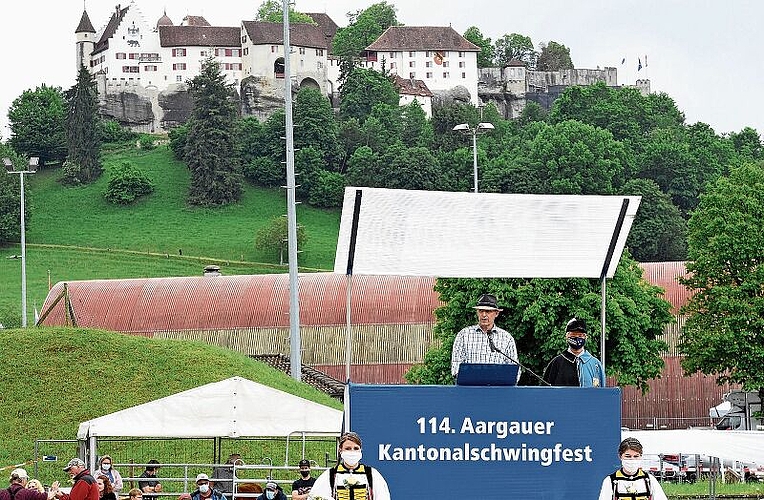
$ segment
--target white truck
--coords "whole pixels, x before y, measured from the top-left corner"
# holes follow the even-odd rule
[[[762,411],[761,399],[758,392],[732,391],[724,395],[722,404],[710,408],[709,415],[716,422],[715,427],[719,430],[764,430],[761,411]]]

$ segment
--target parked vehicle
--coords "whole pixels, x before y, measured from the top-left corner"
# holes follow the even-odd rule
[[[732,391],[724,396],[721,404],[711,408],[708,413],[712,419],[719,419],[714,427],[719,430],[764,430],[764,425],[762,425],[761,410],[762,410],[761,399],[758,392]]]
[[[661,481],[665,481],[678,482],[686,480],[686,474],[679,465],[668,460],[663,455],[645,454],[642,458],[642,469],[651,474]]]

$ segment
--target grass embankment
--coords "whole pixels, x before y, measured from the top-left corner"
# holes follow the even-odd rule
[[[764,497],[764,483],[726,483],[716,482],[716,494],[717,498],[732,498],[749,497],[757,499]],[[693,498],[709,498],[709,483],[706,481],[699,481],[695,483],[662,483],[663,490],[669,498],[676,499]]]
[[[103,163],[106,170],[99,180],[88,186],[68,188],[59,184],[60,170],[43,170],[28,179],[27,259],[28,311],[31,322],[34,304],[41,305],[47,293],[49,269],[53,283],[63,280],[199,275],[206,264],[219,264],[225,274],[254,274],[286,271],[286,266],[278,266],[278,256],[254,249],[254,234],[273,219],[286,213],[286,197],[283,190],[245,187],[241,203],[213,209],[188,207],[185,200],[189,185],[189,173],[184,164],[175,160],[167,147],[163,146],[148,152],[129,148],[104,155]],[[320,210],[302,204],[297,207],[298,223],[305,227],[307,240],[300,250],[298,261],[301,270],[329,270],[333,267],[340,217],[339,210]],[[155,184],[155,192],[127,208],[106,203],[102,195],[108,182],[110,169],[123,161],[130,161],[146,173]],[[0,310],[20,311],[20,259],[6,259],[21,252],[17,245],[0,249]]]
[[[74,439],[80,422],[208,383],[239,376],[339,409],[342,405],[328,396],[264,364],[237,353],[198,342],[154,339],[93,330],[56,328],[4,330],[0,351],[3,367],[0,371],[0,383],[3,388],[3,401],[0,405],[0,467],[24,462],[33,458],[35,439]],[[144,463],[150,458],[156,458],[164,463],[212,463],[211,448],[195,443],[198,449],[190,451],[174,447],[173,456],[141,456],[140,453],[157,453],[155,449],[139,448],[144,451],[120,453],[119,443],[101,444],[99,451],[114,454],[114,463]],[[271,456],[275,465],[285,455],[282,441],[272,443],[250,442],[238,446],[247,463],[257,463],[265,456]],[[47,464],[40,462],[44,480],[64,479],[60,463]],[[205,402],[200,401],[186,408],[177,408],[177,412],[193,412],[196,405],[204,406]],[[264,406],[273,408],[274,416],[278,415],[279,407],[272,402],[262,401]],[[61,451],[58,462],[71,458]],[[69,453],[76,454],[76,448],[71,447]]]

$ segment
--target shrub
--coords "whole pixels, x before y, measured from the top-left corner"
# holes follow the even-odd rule
[[[155,137],[151,135],[147,134],[141,134],[138,143],[139,148],[143,150],[148,151],[155,149],[156,145],[155,144]]]
[[[106,191],[103,193],[106,200],[112,203],[126,205],[132,203],[140,197],[149,194],[154,191],[154,185],[142,171],[128,162],[124,162],[114,168]]]
[[[276,187],[285,184],[285,166],[275,161],[268,157],[259,157],[244,166],[244,177],[254,184],[266,187]]]
[[[60,178],[60,182],[65,185],[70,186],[78,186],[82,184],[80,177],[81,173],[81,168],[73,162],[66,160],[62,166],[62,177]]]
[[[102,142],[107,143],[121,143],[133,140],[138,134],[124,127],[118,122],[115,120],[103,120],[99,122],[99,131],[101,135]]]
[[[169,137],[169,146],[172,151],[175,158],[179,160],[185,160],[185,151],[188,133],[188,125],[182,125],[170,130],[168,135]]]
[[[344,176],[339,173],[322,170],[317,175],[314,185],[311,187],[308,202],[312,205],[318,207],[338,207],[342,206],[346,182]]]

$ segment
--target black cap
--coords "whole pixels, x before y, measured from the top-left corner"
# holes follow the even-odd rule
[[[483,294],[478,300],[477,304],[473,307],[479,309],[484,309],[501,311],[502,309],[498,305],[497,300],[495,296],[491,294]]]
[[[310,461],[306,459],[302,459],[301,461],[300,459],[298,466],[303,467],[301,466],[306,466],[310,467]]]
[[[587,333],[586,325],[583,320],[580,320],[574,317],[567,323],[565,332],[578,332]]]

